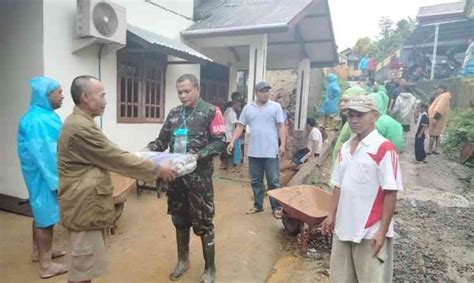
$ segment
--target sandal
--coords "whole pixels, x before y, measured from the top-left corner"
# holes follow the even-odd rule
[[[66,255],[66,252],[61,250],[53,250],[51,253],[51,255],[52,259],[62,257]],[[32,254],[31,256],[32,262],[39,262],[39,254]]]
[[[40,277],[41,279],[45,279],[60,275],[68,272],[67,265],[65,264],[53,263],[51,266],[42,272],[41,271]]]
[[[246,214],[254,214],[265,211],[262,209],[251,208]]]

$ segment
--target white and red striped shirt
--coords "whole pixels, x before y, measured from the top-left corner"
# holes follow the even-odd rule
[[[359,243],[362,239],[371,239],[380,228],[384,202],[383,190],[403,190],[402,180],[397,151],[394,145],[374,130],[360,142],[357,148],[351,156],[350,151],[350,140],[345,143],[338,154],[331,178],[332,183],[340,189],[340,194],[335,223],[335,233],[340,240]],[[392,219],[386,237],[393,237],[394,233]]]

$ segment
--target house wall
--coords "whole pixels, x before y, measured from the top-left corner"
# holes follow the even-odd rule
[[[98,76],[98,47],[96,46],[84,49],[74,54],[72,52],[74,32],[76,5],[75,1],[65,1],[45,0],[44,10],[45,36],[44,44],[45,74],[61,81],[64,89],[69,89],[70,84],[74,77],[85,74]],[[106,89],[107,108],[102,118],[103,131],[111,140],[126,150],[136,151],[142,148],[150,141],[155,138],[161,128],[161,124],[153,123],[133,124],[117,123],[117,89],[116,54],[114,52],[101,56],[101,79]],[[142,0],[112,1],[127,8],[127,22],[131,24],[168,37],[179,38],[179,32],[189,26],[193,22],[182,17],[175,15]],[[175,80],[184,73],[192,73],[199,77],[199,65],[169,65],[166,74],[165,105],[165,113],[179,104],[175,88]],[[73,103],[67,90],[65,94],[66,98],[62,108],[57,112],[64,118],[72,111]],[[192,1],[181,1],[185,5],[193,6]],[[160,1],[170,3],[175,1]]]
[[[42,59],[42,38],[43,24],[42,1],[36,1],[30,4],[24,1],[4,0],[0,2],[0,33],[2,37],[0,44],[0,113],[2,138],[0,140],[0,156],[2,157],[0,175],[0,193],[21,198],[27,198],[27,193],[21,173],[16,148],[17,127],[21,116],[28,108],[30,100],[30,90],[27,81],[34,76],[42,74],[43,70]]]
[[[0,4],[0,29],[2,36],[0,52],[1,67],[0,82],[0,102],[2,133],[5,138],[0,139],[0,152],[3,160],[2,170],[0,170],[0,193],[16,197],[27,197],[16,153],[16,132],[19,119],[28,107],[30,90],[27,83],[34,75],[43,75],[53,77],[60,82],[64,90],[65,99],[62,108],[57,111],[63,120],[72,112],[73,102],[70,96],[70,84],[75,76],[86,74],[98,76],[98,46],[93,46],[72,54],[76,11],[76,1],[41,0],[2,0]],[[126,150],[137,151],[157,136],[162,125],[157,123],[137,124],[117,124],[116,100],[117,86],[116,53],[103,54],[101,61],[101,78],[107,94],[107,108],[102,120],[104,133],[115,143]],[[142,0],[113,1],[127,8],[127,21],[131,24],[171,38],[178,38],[180,31],[190,26],[193,22],[181,16],[171,13]],[[180,104],[174,86],[177,77],[185,73],[191,73],[200,76],[200,65],[170,65],[167,70],[166,81],[165,112]],[[156,1],[170,9],[177,8],[179,13],[192,17],[193,0],[174,1],[170,0]]]

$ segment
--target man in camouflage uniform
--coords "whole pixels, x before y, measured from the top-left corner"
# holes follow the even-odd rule
[[[215,253],[213,215],[214,217],[214,199],[212,179],[213,169],[212,159],[222,151],[224,145],[223,141],[225,132],[225,126],[221,111],[216,107],[203,101],[199,96],[199,83],[196,77],[190,74],[186,74],[177,79],[176,86],[181,105],[172,109],[168,115],[159,135],[156,140],[148,144],[148,148],[153,151],[164,151],[169,147],[171,152],[175,152],[176,129],[187,129],[187,141],[186,153],[194,155],[197,160],[197,167],[194,172],[177,178],[174,182],[170,183],[168,194],[168,212],[172,217],[172,221],[176,229],[178,256],[178,262],[170,277],[171,281],[178,280],[189,267],[189,253],[190,227],[192,226],[195,234],[201,237],[205,266],[204,274],[200,282],[214,282],[215,274],[214,257]]]

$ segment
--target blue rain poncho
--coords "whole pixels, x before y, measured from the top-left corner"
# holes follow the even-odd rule
[[[336,114],[338,110],[339,101],[341,92],[341,90],[338,84],[337,83],[337,76],[334,74],[329,74],[327,78],[328,82],[328,84],[326,88],[326,94],[324,98],[320,111],[324,116],[330,116]]]
[[[32,211],[36,227],[43,228],[56,224],[59,220],[59,212],[57,195],[58,181],[57,158],[57,142],[60,132],[62,124],[60,117],[56,114],[48,98],[48,94],[60,86],[58,82],[50,78],[44,77],[35,77],[29,83],[32,90],[30,106],[28,110],[22,117],[19,124],[17,139],[17,150],[21,165],[22,172],[29,195],[29,201]]]

